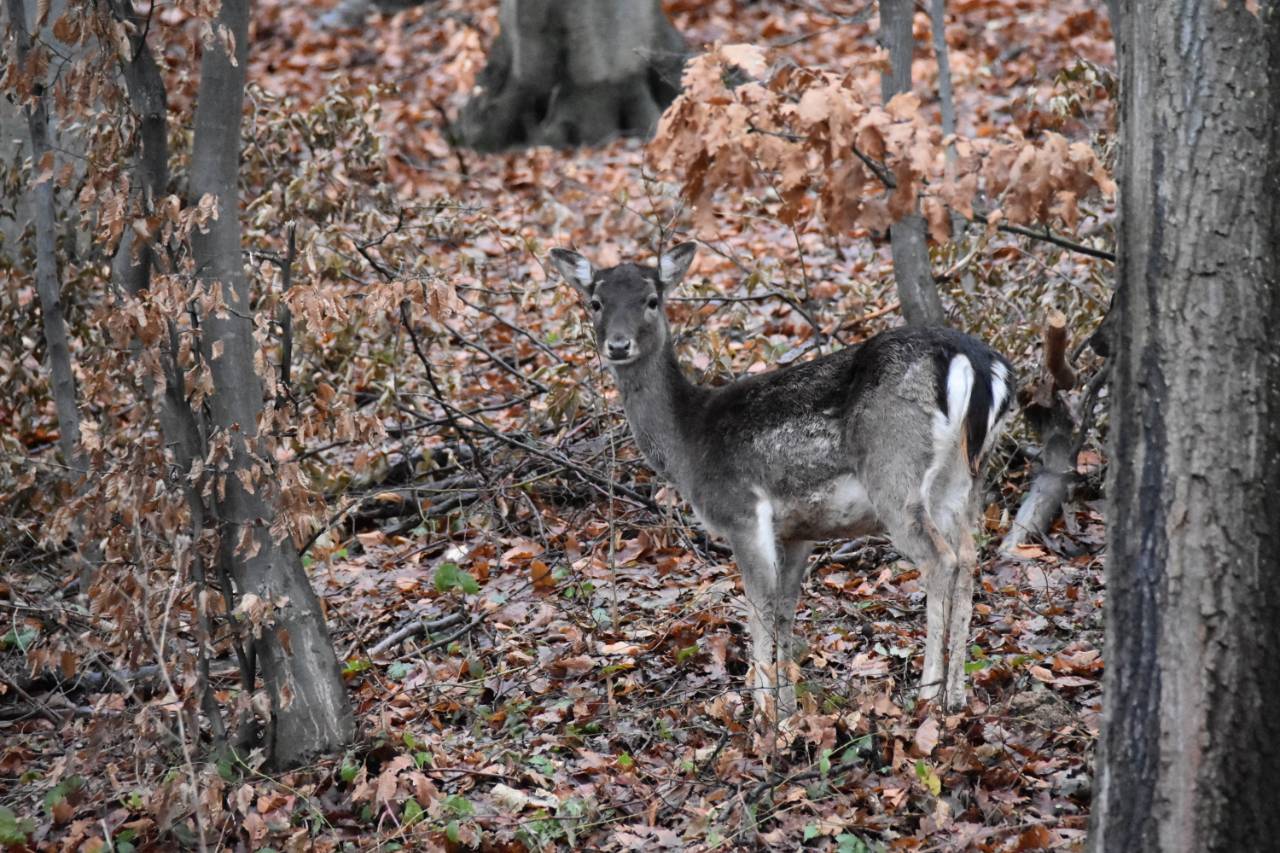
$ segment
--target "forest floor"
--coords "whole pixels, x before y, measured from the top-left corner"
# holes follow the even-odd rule
[[[402,330],[373,334],[393,357],[335,364],[323,339],[300,345],[301,372],[361,401],[399,396],[377,445],[298,448],[335,519],[306,554],[356,706],[361,740],[347,755],[283,775],[246,765],[195,768],[209,845],[221,849],[664,849],[991,850],[1081,849],[1088,821],[1092,759],[1100,713],[1104,461],[1094,435],[1079,458],[1079,484],[1065,517],[1046,539],[1003,558],[995,553],[1031,477],[1032,437],[1020,423],[998,447],[989,479],[972,635],[969,707],[941,717],[914,704],[925,631],[920,573],[881,540],[823,544],[814,556],[796,623],[804,642],[800,712],[776,726],[753,725],[739,580],[731,558],[638,460],[608,377],[595,359],[576,297],[539,263],[549,247],[574,245],[601,265],[651,254],[664,228],[689,229],[673,176],[653,174],[641,143],[625,139],[598,150],[518,152],[484,157],[450,148],[443,117],[457,115],[497,24],[491,5],[449,0],[370,20],[360,32],[319,32],[310,6],[265,0],[256,5],[250,76],[258,102],[286,96],[299,117],[343,98],[371,106],[366,121],[383,135],[389,180],[401,204],[447,212],[417,240],[424,265],[454,284],[460,302],[435,327],[432,377]],[[782,224],[767,193],[717,198],[716,224],[671,315],[690,369],[718,380],[856,341],[898,322],[887,248],[878,234],[831,234],[818,223]],[[39,712],[0,718],[0,803],[24,820],[30,849],[68,850],[161,849],[195,842],[194,825],[176,792],[186,778],[180,750],[142,735],[139,720],[166,714],[167,690],[138,699],[65,685],[30,696]],[[1048,128],[1107,149],[1109,102],[1082,72],[1114,63],[1106,16],[1084,0],[973,0],[952,3],[948,37],[961,133],[980,136],[1014,125],[1030,137]],[[1041,243],[980,232],[935,253],[952,321],[1006,351],[1027,381],[1038,373],[1040,320],[1049,308],[1066,312],[1076,342],[1093,329],[1109,301],[1109,266]],[[857,21],[862,3],[679,1],[665,4],[692,44],[752,42],[803,63],[876,76],[875,20]],[[84,627],[56,575],[37,571],[6,576],[4,667],[12,678],[50,620],[27,622],[23,601]],[[936,109],[927,16],[917,15],[917,92]],[[1104,203],[1084,215],[1076,239],[1108,239],[1112,210]],[[382,642],[419,619],[436,623],[429,636]],[[475,428],[456,429],[456,412],[470,411]],[[324,268],[318,249],[303,269]]]

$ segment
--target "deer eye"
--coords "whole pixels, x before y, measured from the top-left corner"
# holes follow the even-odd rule
[[[597,299],[592,299],[589,304],[590,310],[594,313],[598,313],[602,308],[601,302]]]
[[[659,304],[659,299],[655,294],[654,296],[650,296],[647,303],[647,307],[652,310],[657,308]]]

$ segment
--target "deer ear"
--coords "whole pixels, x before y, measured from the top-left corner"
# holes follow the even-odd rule
[[[568,250],[558,248],[550,250],[550,258],[553,264],[565,280],[585,295],[590,297],[593,289],[593,278],[595,270],[589,261],[578,253]]]
[[[693,242],[686,242],[674,246],[660,256],[658,267],[659,280],[665,290],[670,290],[681,282],[693,259],[697,249],[697,244]]]

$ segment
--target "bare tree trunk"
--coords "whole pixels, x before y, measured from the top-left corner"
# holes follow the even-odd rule
[[[209,311],[203,318],[201,352],[211,371],[215,392],[207,401],[213,431],[209,444],[224,447],[230,458],[215,474],[214,502],[219,524],[221,558],[231,567],[242,602],[250,594],[275,605],[273,622],[254,643],[272,705],[272,720],[266,746],[274,766],[290,767],[349,743],[354,734],[353,716],[319,604],[291,538],[273,533],[277,517],[268,456],[258,430],[263,408],[263,389],[254,369],[255,343],[249,287],[242,260],[237,187],[249,16],[249,0],[222,0],[215,28],[231,35],[235,62],[226,52],[226,39],[214,38],[204,51],[195,121],[190,187],[193,204],[208,194],[216,199],[218,218],[208,223],[207,233],[193,233],[192,246],[199,277],[207,288],[217,289],[226,308]],[[252,484],[252,491],[243,486],[242,475]]]
[[[131,60],[122,66],[130,104],[138,118],[139,150],[135,159],[132,187],[139,197],[142,213],[150,214],[156,200],[165,194],[168,186],[167,94],[163,78],[145,37],[146,23],[126,0],[111,0],[112,12],[116,19],[131,26]],[[188,473],[194,460],[204,457],[204,438],[196,417],[185,397],[184,380],[177,362],[178,330],[171,320],[169,331],[170,345],[169,360],[165,362],[166,388],[160,411],[162,432],[181,472]],[[149,286],[156,257],[155,247],[149,241],[137,246],[133,229],[125,228],[112,263],[112,280],[130,296],[137,297]],[[202,508],[194,505],[190,508],[196,516],[203,514]]]
[[[80,449],[80,419],[77,404],[77,394],[62,302],[56,252],[56,223],[53,173],[55,160],[49,139],[49,118],[43,79],[34,80],[31,96],[24,108],[31,145],[33,190],[32,197],[36,229],[36,285],[41,307],[49,368],[52,379],[52,391],[59,425],[59,445],[65,464],[83,475],[87,463]],[[23,0],[8,0],[7,7],[14,37],[17,63],[25,68],[32,53],[32,41],[27,24]]]
[[[896,283],[904,317],[910,325],[940,325],[944,323],[944,314],[931,271],[927,242],[926,223],[918,213],[902,219],[891,227],[890,232]],[[886,103],[896,94],[911,90],[914,43],[912,28],[914,4],[911,0],[880,0],[881,41],[890,54],[890,71],[882,76],[882,97]]]
[[[0,159],[5,163],[19,161],[29,155],[30,143],[29,124],[22,104],[17,103],[13,96],[0,97]],[[31,194],[27,193],[13,199],[13,209],[4,216],[0,216],[0,238],[7,261],[17,264],[20,238],[28,223],[34,222]],[[24,9],[28,14],[23,17],[24,28],[34,6],[29,0],[25,0],[24,5],[32,8]],[[8,22],[10,15],[10,5],[6,2],[4,9],[4,20]],[[39,37],[43,34],[37,29],[35,33],[26,30],[31,39]],[[17,32],[15,28],[14,35],[16,42]]]
[[[131,59],[123,65],[123,73],[130,102],[139,120],[138,132],[140,147],[135,163],[134,191],[142,196],[142,211],[150,213],[156,199],[164,194],[168,183],[167,94],[159,69],[145,40],[146,22],[136,14],[129,0],[111,0],[110,4],[117,19],[133,26],[131,41],[133,48]],[[135,249],[133,228],[125,228],[112,265],[113,278],[129,293],[135,296],[148,286],[153,260],[153,247],[148,243]]]
[[[940,109],[944,136],[954,134],[956,130],[956,119],[948,47],[946,40],[946,0],[930,0],[930,14],[933,44],[938,68],[938,82]],[[947,152],[949,160],[954,158],[954,147],[948,146]]]
[[[1280,835],[1280,803],[1274,778],[1280,755],[1280,537],[1275,503],[1280,490],[1280,163],[1280,10],[1273,1],[1252,15],[1243,3],[1149,4],[1118,2],[1122,106],[1119,255],[1113,391],[1104,722],[1095,786],[1091,850],[1120,853],[1273,850]]]
[[[687,52],[684,41],[666,17],[658,0],[502,0],[500,8],[501,30],[490,50],[476,93],[462,111],[454,128],[460,144],[486,152],[524,145],[599,145],[619,135],[650,136],[662,112],[680,90],[680,74]]]
[[[929,10],[934,51],[938,69],[938,92],[943,134],[949,136],[956,132],[956,115],[948,45],[946,39],[946,0],[930,0]],[[966,226],[966,219],[953,209],[950,214],[952,240],[958,238]],[[948,165],[953,168],[956,161],[955,144],[947,144],[946,155]]]

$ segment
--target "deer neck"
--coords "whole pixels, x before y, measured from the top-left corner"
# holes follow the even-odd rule
[[[673,345],[668,338],[666,345],[653,355],[614,369],[627,418],[638,445],[646,460],[659,474],[681,487],[691,467],[691,458],[698,436],[692,435],[692,427],[709,391],[693,384],[686,378],[677,361]]]

